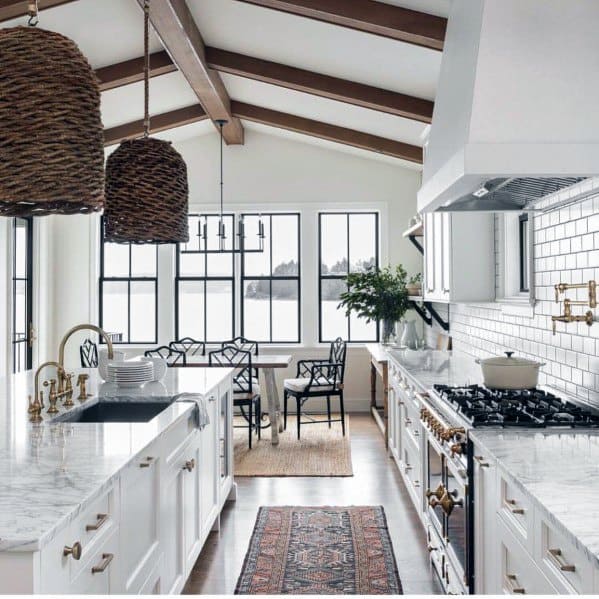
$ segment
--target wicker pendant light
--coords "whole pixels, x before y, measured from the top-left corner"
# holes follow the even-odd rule
[[[125,141],[109,156],[106,165],[106,198],[104,216],[105,240],[118,243],[175,243],[188,241],[188,188],[186,164],[181,156],[169,142],[149,137],[149,0],[145,0],[144,7],[144,134],[142,138]]]
[[[37,28],[37,3],[31,1],[29,27],[0,28],[0,216],[32,216],[50,214],[91,213],[102,209],[104,198],[104,165],[103,132],[100,113],[100,93],[97,79],[90,65],[74,42],[58,33]]]

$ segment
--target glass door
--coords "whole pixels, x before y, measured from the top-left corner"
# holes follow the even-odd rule
[[[12,281],[12,316],[11,321],[12,335],[11,339],[12,361],[12,367],[14,374],[32,368],[32,346],[34,338],[34,332],[32,320],[33,305],[32,282],[32,273],[33,251],[32,247],[33,233],[33,223],[32,218],[14,218],[13,223]]]

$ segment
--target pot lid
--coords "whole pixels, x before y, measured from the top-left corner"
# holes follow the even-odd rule
[[[499,356],[486,359],[480,360],[481,365],[500,366],[519,367],[517,366],[529,367],[533,366],[537,367],[541,365],[539,362],[520,357],[513,357],[513,352],[509,351],[505,353],[507,357]]]

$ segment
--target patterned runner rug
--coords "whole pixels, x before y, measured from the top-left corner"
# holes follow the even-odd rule
[[[401,594],[402,590],[384,511],[383,506],[349,506],[345,507],[261,507],[235,592],[237,594],[354,594],[363,595],[386,594]]]

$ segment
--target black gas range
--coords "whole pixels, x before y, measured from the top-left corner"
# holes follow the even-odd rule
[[[524,390],[492,390],[479,385],[458,386],[434,385],[435,392],[473,427],[490,426],[517,427],[599,427],[599,414],[562,399],[546,391],[538,389]]]

